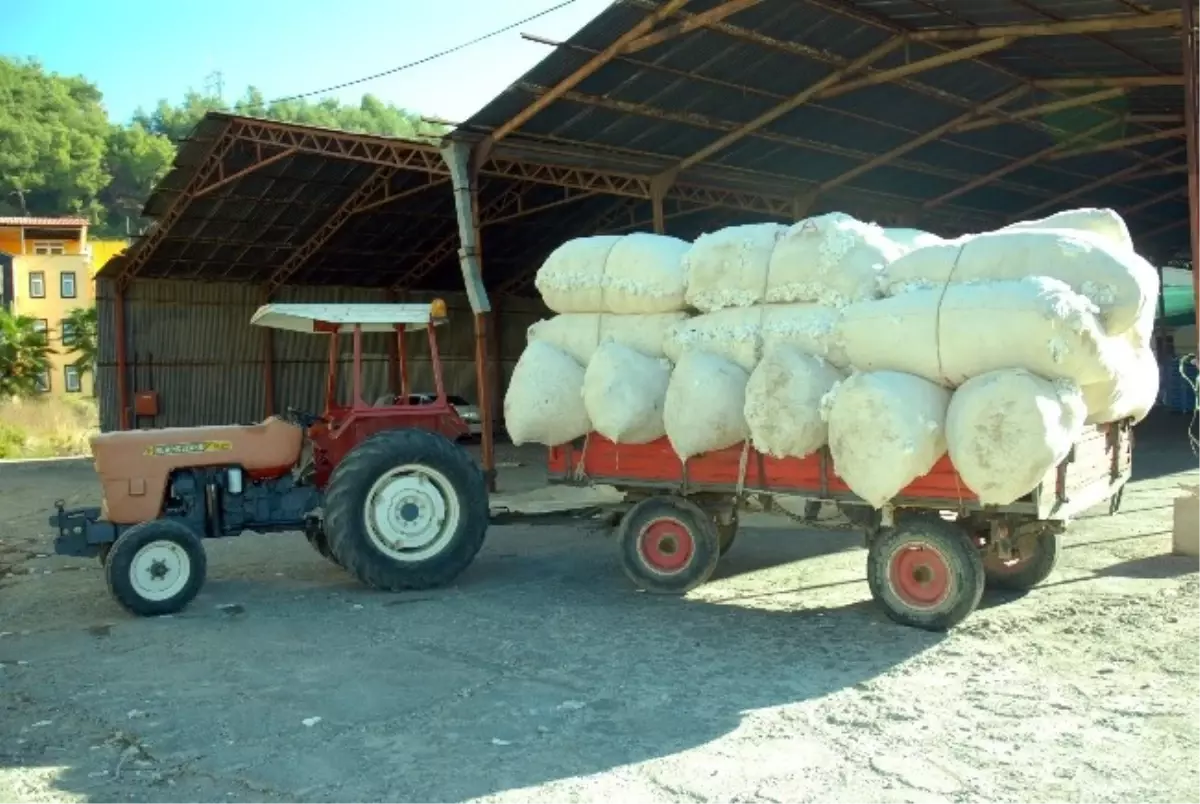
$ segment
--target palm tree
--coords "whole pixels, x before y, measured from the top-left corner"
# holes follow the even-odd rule
[[[77,370],[81,378],[89,372],[93,377],[93,395],[96,390],[94,381],[97,362],[97,337],[98,323],[97,308],[92,306],[72,309],[62,323],[63,329],[71,329],[72,339],[68,351],[79,356],[72,364]]]
[[[37,320],[28,316],[18,316],[0,309],[0,396],[30,396],[38,393],[40,380],[50,372],[49,356],[54,353],[49,345],[48,334],[36,327]]]

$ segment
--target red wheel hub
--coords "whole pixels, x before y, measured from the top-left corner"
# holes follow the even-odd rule
[[[930,608],[942,602],[948,594],[950,586],[950,574],[948,565],[940,552],[927,544],[915,543],[899,549],[892,557],[889,568],[889,581],[895,593],[905,604],[918,608]]]
[[[672,518],[661,518],[651,522],[644,527],[639,537],[638,548],[643,560],[649,568],[661,573],[673,573],[681,571],[689,564],[694,553],[694,542],[690,532],[682,522]]]

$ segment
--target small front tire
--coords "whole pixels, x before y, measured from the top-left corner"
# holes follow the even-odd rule
[[[978,548],[967,533],[959,526],[936,517],[908,517],[894,528],[881,532],[871,543],[868,554],[867,578],[872,595],[891,619],[901,624],[930,631],[945,631],[963,621],[977,607],[985,587],[984,565]]]
[[[135,525],[121,535],[108,552],[105,563],[105,576],[111,594],[123,608],[138,616],[158,616],[175,613],[186,607],[197,595],[204,583],[206,575],[206,555],[200,538],[191,530],[181,523],[167,519],[157,519]]]

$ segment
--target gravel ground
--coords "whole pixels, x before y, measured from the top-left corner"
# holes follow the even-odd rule
[[[432,593],[389,595],[368,592],[312,551],[300,535],[240,538],[210,544],[210,583],[187,611],[171,618],[133,619],[109,600],[97,561],[53,557],[44,519],[55,497],[76,505],[97,498],[97,484],[83,461],[0,468],[0,801],[199,801],[446,800],[519,801],[1197,801],[1200,794],[1200,674],[1197,560],[1170,556],[1171,501],[1180,482],[1196,482],[1196,467],[1176,419],[1139,428],[1138,473],[1118,516],[1082,518],[1069,532],[1060,568],[1045,586],[1023,596],[987,597],[981,610],[947,636],[893,626],[868,600],[860,536],[833,530],[798,531],[788,522],[751,516],[715,580],[683,600],[659,599],[631,591],[617,564],[611,538],[577,528],[495,528],[477,562],[454,587]],[[502,451],[504,491],[536,490],[543,477],[534,451]]]

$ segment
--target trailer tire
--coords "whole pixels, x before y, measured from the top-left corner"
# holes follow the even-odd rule
[[[370,587],[387,591],[430,589],[449,583],[468,567],[481,548],[489,523],[488,497],[483,473],[469,453],[439,434],[417,428],[379,432],[362,441],[345,456],[333,472],[325,494],[324,524],[330,550],[338,563]]]
[[[987,588],[1014,591],[1023,591],[1031,589],[1046,580],[1052,573],[1057,563],[1060,547],[1060,537],[1058,533],[1044,532],[1031,541],[1036,545],[1031,555],[1023,556],[1014,563],[1005,565],[994,551],[989,550],[983,557]]]
[[[985,587],[984,565],[978,548],[960,526],[936,517],[922,516],[908,518],[878,535],[869,546],[867,572],[868,582],[873,598],[881,604],[889,617],[900,624],[931,631],[944,631],[960,623],[977,607]]]
[[[681,595],[702,584],[710,578],[717,565],[721,552],[721,540],[714,518],[694,503],[681,497],[666,495],[643,500],[632,507],[621,520],[617,532],[622,569],[638,588],[654,594]]]
[[[305,533],[306,539],[316,552],[321,556],[332,563],[340,567],[341,565],[337,558],[332,552],[327,534],[322,529],[314,532],[310,530]]]
[[[124,532],[112,545],[106,556],[104,567],[107,586],[114,599],[130,613],[140,616],[158,616],[175,613],[186,607],[200,591],[206,578],[206,555],[200,538],[184,524],[168,519],[155,519],[135,525]]]

